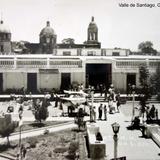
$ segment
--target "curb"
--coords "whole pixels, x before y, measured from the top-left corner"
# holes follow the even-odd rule
[[[44,130],[49,129],[55,127],[57,127],[70,124],[74,123],[74,121],[69,121],[71,122],[65,122],[61,124],[53,125],[45,127],[41,127],[41,128],[34,129],[23,131],[21,131],[21,134],[26,133],[30,133],[31,132]],[[19,135],[19,132],[16,132],[10,135],[11,136]]]
[[[16,158],[12,156],[0,153],[0,157],[1,157],[11,160],[16,160]]]

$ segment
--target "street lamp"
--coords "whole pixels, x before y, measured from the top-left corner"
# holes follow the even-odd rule
[[[21,110],[19,111],[19,159],[22,160],[22,150],[21,149],[22,146],[21,146],[21,132],[22,132],[22,125],[23,125],[23,121],[22,121],[22,114],[23,114],[23,110]],[[22,107],[22,106],[21,106]],[[21,109],[22,109],[22,108]]]
[[[135,113],[134,107],[135,99],[135,90],[136,86],[134,85],[132,85],[132,96],[133,94],[132,103],[132,120],[130,121],[133,121]]]
[[[119,131],[120,125],[116,122],[111,125],[114,133],[113,137],[114,143],[114,159],[118,158],[117,157],[117,153],[118,143],[118,135],[117,135]]]
[[[94,99],[94,88],[91,88],[91,100],[90,113],[90,122],[93,122],[93,117],[92,112]]]

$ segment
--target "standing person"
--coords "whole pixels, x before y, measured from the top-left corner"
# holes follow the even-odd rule
[[[100,84],[99,86],[100,92],[101,97],[103,94],[103,84]]]
[[[112,114],[113,112],[113,100],[111,95],[109,95],[108,99],[108,103],[109,113]]]
[[[132,87],[130,83],[128,83],[127,88],[127,96],[130,95],[131,95],[131,87]]]
[[[55,98],[55,107],[58,107],[58,101],[59,99],[56,93]]]
[[[104,120],[107,121],[107,107],[108,106],[104,105]]]
[[[84,91],[84,88],[83,83],[81,83],[80,88],[80,90]]]
[[[102,120],[102,105],[101,103],[98,109],[99,115],[99,120]]]
[[[120,101],[120,93],[118,92],[117,96],[116,94],[116,99],[117,111],[119,114]]]
[[[96,122],[96,108],[95,105],[92,109],[92,114],[91,112],[92,116],[92,121],[95,122]]]
[[[105,102],[107,99],[107,95],[108,91],[106,87],[104,89],[104,94]]]
[[[22,119],[23,109],[23,107],[21,103],[18,111],[19,115],[19,119]]]
[[[155,113],[156,109],[154,105],[153,104],[150,110],[149,115],[151,120],[154,120],[156,116],[155,115],[156,111]]]

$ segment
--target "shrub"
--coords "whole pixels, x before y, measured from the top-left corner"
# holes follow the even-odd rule
[[[158,93],[157,96],[157,100],[160,101],[160,93]]]
[[[68,149],[69,148],[65,147],[61,146],[63,147],[58,147],[54,149],[54,152],[57,153],[63,153],[67,151]]]
[[[35,148],[37,143],[38,143],[38,142],[37,138],[33,137],[31,138],[30,139],[29,137],[28,142],[30,146],[30,148]]]
[[[15,129],[18,125],[19,124],[11,120],[11,115],[7,114],[6,114],[4,118],[0,119],[0,135],[3,137],[7,137],[7,145],[10,146],[9,138],[10,134],[14,132]]]
[[[38,104],[36,100],[33,104],[33,109],[34,107],[33,112],[33,113],[35,117],[35,119],[41,123],[42,120],[46,120],[47,116],[48,118],[49,113],[48,112],[48,108],[47,108],[49,104],[48,103],[47,99],[45,98],[44,97],[42,104],[42,106],[38,101]]]
[[[72,141],[69,146],[69,148],[68,152],[70,156],[75,156],[77,151],[79,147],[79,145],[78,141]]]
[[[77,152],[79,148],[79,144],[78,141],[72,140],[74,141],[71,141],[70,145],[69,143],[68,151],[68,155],[66,155],[66,158],[71,160],[75,160],[77,156]]]

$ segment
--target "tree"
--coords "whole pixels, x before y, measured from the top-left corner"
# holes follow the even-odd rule
[[[35,119],[41,123],[42,121],[43,119],[43,121],[47,119],[45,118],[47,118],[49,114],[48,113],[48,108],[49,104],[47,99],[45,97],[42,102],[42,103],[37,99],[38,100],[34,101],[33,106],[33,113],[35,117]]]
[[[147,101],[150,97],[150,89],[149,78],[150,74],[149,76],[149,70],[147,66],[148,65],[143,64],[145,65],[140,65],[139,70],[140,78],[139,76],[140,87],[141,85],[140,92],[141,94],[140,99],[140,103],[141,107],[140,111],[144,119],[144,114],[146,109],[146,105]]]
[[[14,132],[15,128],[18,126],[16,122],[12,121],[11,120],[11,115],[10,114],[6,114],[3,119],[2,117],[0,120],[1,124],[0,122],[0,135],[3,137],[7,137],[7,145],[10,146],[10,143],[9,138],[10,134]]]
[[[160,64],[159,64],[156,69],[156,70],[155,74],[152,75],[150,80],[152,85],[152,89],[154,92],[154,94],[156,94],[160,95],[160,75],[159,77],[160,73]]]
[[[67,39],[63,39],[62,42],[64,44],[75,44],[75,40],[72,38],[65,38]]]
[[[140,92],[143,96],[143,98],[142,98],[140,103],[144,105],[146,104],[146,102],[150,97],[150,90],[149,75],[150,77],[149,72],[149,70],[147,66],[148,65],[143,64],[145,65],[140,65],[139,70],[139,76],[140,74],[139,80],[141,88],[140,87]]]
[[[140,77],[139,75],[139,80],[141,88],[141,92],[146,98],[147,100],[150,96],[150,86],[149,79],[150,73],[149,75],[149,70],[146,64],[142,64],[144,65],[140,65],[139,69],[139,73]]]
[[[145,41],[147,42],[141,42],[138,46],[138,48],[142,54],[149,55],[156,55],[157,53],[157,49],[156,51],[153,47],[153,43],[149,41]]]
[[[146,64],[141,65],[139,67],[139,71],[140,77],[139,78],[140,86],[143,87],[147,85],[148,85],[149,73],[149,72],[148,68]]]

